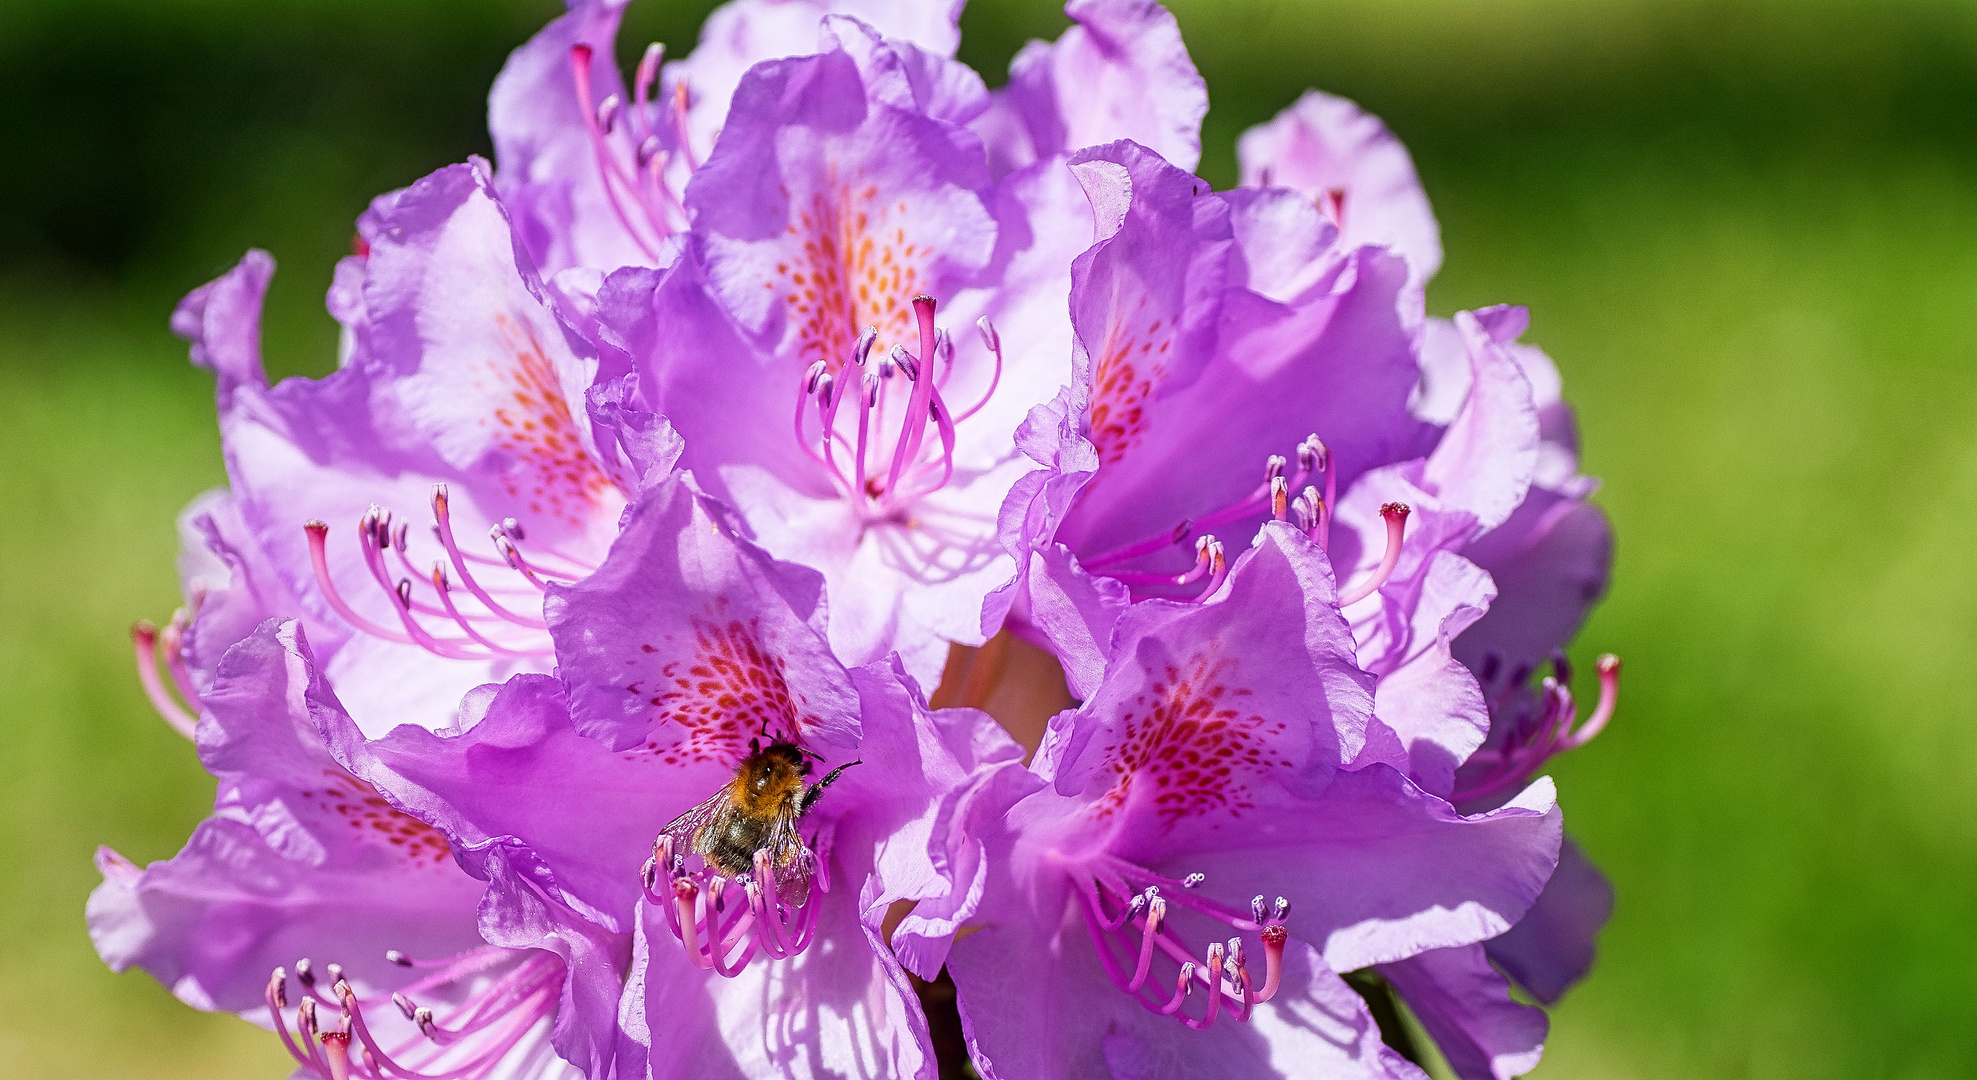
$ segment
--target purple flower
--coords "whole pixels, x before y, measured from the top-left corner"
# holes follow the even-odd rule
[[[133,634],[146,691],[222,780],[216,812],[177,859],[140,871],[107,852],[90,922],[112,966],[143,965],[201,1008],[264,1009],[305,1068],[331,1080],[392,1075],[934,1075],[930,1036],[907,973],[954,974],[976,1064],[985,1076],[1420,1075],[1383,1041],[1362,994],[1400,994],[1464,1080],[1509,1077],[1536,1064],[1547,1019],[1511,997],[1510,978],[1547,1003],[1585,972],[1612,890],[1562,834],[1545,762],[1595,736],[1614,714],[1618,664],[1601,660],[1599,700],[1582,722],[1561,650],[1604,588],[1611,544],[1550,359],[1525,343],[1522,308],[1428,318],[1422,292],[1442,258],[1434,220],[1404,147],[1351,103],[1313,93],[1241,142],[1244,189],[1217,194],[1194,175],[1207,96],[1171,15],[1151,0],[1072,0],[1064,36],[1025,47],[997,92],[955,60],[957,0],[737,0],[716,12],[684,61],[649,48],[627,81],[612,59],[624,0],[579,0],[509,59],[489,103],[499,171],[470,160],[373,202],[328,297],[344,336],[335,374],[268,386],[258,358],[259,306],[273,266],[260,252],[183,302],[172,323],[217,378],[230,484],[185,512],[184,612]],[[929,706],[953,644],[981,645],[1005,628],[1050,651],[1077,703],[1053,719],[1032,759],[981,711]],[[306,953],[349,966],[282,968]]]
[[[628,90],[613,58],[619,22],[628,0],[573,0],[568,11],[514,53],[496,81],[490,97],[490,125],[498,161],[497,187],[515,215],[529,251],[548,277],[574,269],[600,274],[627,265],[665,266],[678,256],[678,236],[689,226],[685,187],[711,152],[743,74],[758,62],[819,51],[819,23],[828,12],[852,15],[894,40],[894,47],[928,51],[928,62],[952,55],[958,42],[958,0],[737,0],[712,12],[703,28],[699,47],[682,61],[664,65],[664,49],[656,42],[645,50]]]
[[[521,675],[479,700],[471,727],[434,734],[407,726],[379,740],[343,739],[337,752],[403,808],[440,828],[468,867],[491,882],[480,925],[490,941],[531,945],[536,927],[553,926],[608,958],[630,949],[622,1000],[614,964],[571,965],[567,1000],[615,1004],[577,1009],[587,1026],[577,1045],[611,1050],[588,1059],[592,1076],[816,1075],[864,1068],[886,1075],[931,1075],[926,1026],[911,987],[880,933],[888,908],[946,890],[927,853],[938,800],[982,765],[1019,753],[986,716],[968,709],[932,713],[891,662],[846,670],[828,650],[821,578],[813,571],[774,561],[738,537],[725,509],[674,478],[637,500],[608,561],[584,583],[552,590],[550,608],[563,679]],[[737,783],[738,771],[777,746],[815,765],[813,796],[787,817],[794,847],[765,842],[736,870],[698,846],[691,830],[668,832],[669,823]]]
[[[230,490],[194,504],[188,548],[211,551],[186,583],[192,612],[167,629],[164,652],[180,691],[196,709],[212,666],[228,647],[270,616],[301,617],[359,725],[375,735],[406,721],[436,728],[452,723],[460,697],[474,685],[546,666],[552,651],[540,599],[548,583],[578,579],[603,557],[629,492],[669,470],[679,445],[666,421],[591,394],[598,361],[518,250],[480,164],[453,166],[378,201],[360,222],[362,253],[340,265],[332,306],[346,326],[347,356],[332,376],[267,386],[258,357],[259,308],[273,262],[257,251],[229,274],[190,295],[174,315],[173,328],[192,341],[194,362],[215,371]],[[140,630],[140,657],[161,705],[186,722],[151,670]],[[389,508],[432,507],[430,530],[395,517]]]
[[[777,556],[821,569],[832,592],[831,644],[847,663],[864,665],[897,650],[915,680],[933,686],[951,641],[980,643],[982,597],[1011,574],[993,524],[1003,496],[1027,466],[1012,450],[1012,433],[1028,412],[1071,377],[1063,303],[1071,258],[1089,239],[1090,206],[1057,159],[990,182],[980,141],[960,124],[987,105],[978,79],[948,60],[894,41],[847,17],[826,18],[827,52],[760,64],[742,80],[719,141],[686,193],[693,226],[688,254],[666,271],[621,270],[600,291],[601,335],[634,369],[640,404],[668,416],[686,440],[684,464],[717,497],[739,510],[751,537]]]
[[[1205,196],[1194,179],[1131,143],[1081,152],[1072,161],[1096,206],[1119,206],[1073,273],[1073,315],[1087,384],[1033,415],[1023,449],[1045,466],[1016,485],[1004,515],[1005,541],[1025,556],[1007,600],[1018,623],[1051,642],[1076,694],[1089,696],[1113,656],[1119,620],[1137,599],[1214,594],[1230,561],[1222,535],[1244,536],[1268,519],[1296,522],[1342,568],[1340,606],[1352,625],[1356,663],[1374,678],[1379,731],[1355,764],[1392,763],[1428,792],[1464,803],[1521,790],[1550,755],[1588,740],[1611,713],[1611,686],[1590,723],[1574,731],[1569,696],[1514,733],[1499,723],[1465,658],[1522,686],[1535,660],[1561,647],[1603,587],[1609,548],[1603,517],[1582,500],[1593,485],[1578,475],[1555,373],[1537,350],[1514,344],[1525,325],[1521,309],[1491,309],[1444,322],[1423,320],[1409,267],[1376,248],[1350,248],[1311,202],[1278,189]],[[1388,971],[1464,1076],[1510,1075],[1536,1062],[1544,1018],[1510,1001],[1508,987],[1474,948]],[[1557,933],[1508,968],[1580,974],[1590,959],[1590,937]],[[1582,911],[1547,922],[1588,932],[1604,921],[1597,887],[1576,887]],[[1533,383],[1546,376],[1551,435]],[[1484,622],[1502,591],[1507,615]]]
[[[202,761],[220,781],[215,809],[177,857],[140,869],[106,848],[97,857],[105,881],[89,898],[88,923],[96,947],[113,970],[142,967],[195,1008],[236,1012],[276,1031],[306,1074],[330,1080],[410,1071],[459,1077],[574,1075],[549,1046],[564,1046],[568,1019],[557,998],[566,963],[553,952],[488,944],[476,930],[476,908],[484,886],[460,870],[452,843],[430,825],[399,810],[331,756],[329,740],[362,738],[328,687],[296,622],[271,620],[226,652],[211,674],[198,741]]]
[[[1372,678],[1359,668],[1322,550],[1291,523],[1269,523],[1205,602],[1150,600],[1131,606],[1115,628],[1113,661],[1084,705],[1057,718],[1031,766],[1004,762],[947,801],[935,859],[960,881],[982,882],[914,912],[894,938],[930,938],[900,952],[928,970],[941,960],[935,934],[965,924],[946,955],[983,1076],[1187,1075],[1419,1075],[1384,1046],[1365,1006],[1336,973],[1472,945],[1513,926],[1540,892],[1558,855],[1559,819],[1548,782],[1537,783],[1497,811],[1466,818],[1385,763],[1357,765],[1385,732],[1373,713]]]
[[[1075,23],[1053,45],[1032,40],[1012,60],[1008,85],[993,94],[993,106],[972,124],[988,145],[993,169],[1000,175],[1040,159],[1126,138],[1154,150],[1182,170],[1192,171],[1200,158],[1200,125],[1208,107],[1206,87],[1186,51],[1175,18],[1155,0],[1069,0],[1065,12]]]
[[[1346,99],[1310,90],[1272,121],[1244,132],[1237,145],[1243,185],[1261,188],[1290,188],[1315,201],[1324,217],[1341,231],[1341,240],[1349,246],[1371,245],[1389,247],[1407,259],[1415,282],[1424,283],[1436,274],[1442,259],[1438,227],[1407,150],[1380,120]]]

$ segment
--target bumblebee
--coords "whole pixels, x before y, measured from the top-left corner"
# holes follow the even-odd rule
[[[853,762],[837,767],[816,783],[805,786],[815,755],[791,742],[778,740],[763,748],[760,738],[750,740],[750,754],[740,763],[734,779],[705,801],[675,819],[662,831],[672,838],[673,850],[701,854],[711,868],[734,881],[752,877],[756,852],[767,850],[777,896],[791,908],[801,907],[809,897],[813,858],[798,829],[798,821]]]

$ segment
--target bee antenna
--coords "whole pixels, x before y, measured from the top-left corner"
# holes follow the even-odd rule
[[[752,755],[760,753],[760,738],[751,738],[750,748]]]

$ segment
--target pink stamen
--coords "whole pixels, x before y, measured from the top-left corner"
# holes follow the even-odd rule
[[[821,462],[825,460],[812,448],[804,430],[804,419],[809,401],[817,390],[819,378],[823,375],[827,367],[825,361],[819,360],[812,364],[803,381],[799,383],[793,422],[796,442],[806,455]],[[823,429],[828,434],[831,429],[827,422]],[[826,439],[825,456],[829,453],[828,439]]]
[[[1195,965],[1191,962],[1182,964],[1174,995],[1166,1004],[1154,1011],[1171,1016],[1177,1014],[1185,1001],[1191,994],[1195,977]]]
[[[1404,503],[1387,503],[1382,508],[1381,513],[1386,523],[1387,538],[1385,551],[1379,565],[1369,577],[1340,596],[1338,603],[1341,609],[1373,594],[1387,581],[1399,561],[1405,523],[1410,511]]]
[[[652,42],[645,50],[636,70],[633,90],[635,107],[634,116],[643,129],[639,134],[650,137],[651,128],[648,119],[650,115],[648,111],[650,91],[657,80],[664,51],[662,43]]]
[[[387,520],[379,518],[379,511],[374,507],[360,523],[360,542],[366,565],[375,580],[394,600],[394,609],[412,642],[438,655],[451,659],[475,659],[477,655],[459,647],[467,643],[462,639],[437,639],[425,630],[413,616],[409,579],[395,585],[390,579],[378,546],[381,540],[388,539]],[[435,608],[433,613],[442,614]]]
[[[308,537],[312,566],[320,589],[333,610],[353,627],[365,633],[401,644],[415,644],[412,638],[402,633],[385,628],[357,613],[343,598],[334,583],[327,564],[326,549],[327,524],[318,520],[311,520],[304,525]]]
[[[1219,1014],[1222,996],[1222,968],[1225,957],[1223,944],[1217,942],[1209,945],[1206,952],[1206,962],[1207,973],[1204,977],[1208,985],[1208,1001],[1205,1015],[1200,1021],[1183,1015],[1181,1020],[1191,1029],[1204,1030],[1211,1026]]]
[[[953,420],[957,424],[967,420],[985,407],[998,388],[1004,365],[1004,361],[998,334],[986,316],[979,318],[977,324],[984,346],[993,357],[994,361],[990,383],[979,400]]]
[[[686,121],[690,105],[688,82],[683,78],[673,86],[671,117],[678,144],[682,149],[689,173],[697,172],[701,163],[689,137]]]
[[[1160,938],[1160,925],[1165,915],[1166,901],[1156,893],[1149,899],[1142,921],[1142,939],[1135,971],[1126,984],[1128,992],[1136,992],[1149,974],[1156,940]]]
[[[1208,576],[1214,568],[1217,549],[1220,545],[1216,537],[1209,535],[1196,538],[1196,564],[1187,572],[1177,575],[1130,571],[1117,572],[1109,576],[1129,585],[1148,585],[1185,586]]]
[[[1225,581],[1229,570],[1224,544],[1211,537],[1208,549],[1211,567],[1211,574],[1209,582],[1196,597],[1196,601],[1204,601],[1216,593]]]
[[[1329,553],[1329,531],[1333,507],[1336,506],[1337,469],[1334,457],[1322,443],[1318,443],[1314,434],[1312,441],[1317,444],[1318,466],[1324,470],[1325,484],[1323,499],[1319,506],[1319,519],[1317,527],[1317,541],[1321,550]]]
[[[786,908],[774,891],[775,876],[770,854],[765,848],[754,855],[752,875],[733,882],[709,866],[689,871],[674,857],[670,837],[660,836],[652,856],[641,869],[641,884],[647,902],[666,912],[668,928],[679,941],[693,965],[731,979],[739,975],[758,954],[782,960],[804,952],[814,939],[824,896],[831,890],[825,861],[805,851],[815,873],[812,895],[799,909]],[[663,895],[657,883],[661,874],[671,874],[670,895]],[[743,890],[739,903],[730,903],[726,894],[731,886]]]
[[[494,614],[512,623],[534,629],[547,629],[547,623],[538,616],[527,616],[515,613],[497,602],[474,578],[454,537],[450,515],[450,503],[447,486],[443,483],[434,485],[432,504],[437,534],[443,548],[447,553],[457,575],[468,591]]]
[[[607,133],[600,124],[599,110],[593,103],[590,68],[594,50],[587,44],[578,44],[571,47],[572,69],[580,115],[590,138],[600,174],[600,184],[615,215],[625,230],[648,258],[658,261],[658,254],[635,226],[623,206],[613,181],[631,193],[635,193],[636,187],[630,177],[624,175],[615,155],[606,141]]]
[[[829,469],[845,497],[853,501],[866,521],[889,518],[906,506],[940,490],[953,481],[959,423],[983,407],[999,385],[1002,366],[999,337],[986,319],[978,321],[985,344],[995,361],[985,395],[958,418],[940,388],[954,365],[954,345],[947,332],[933,323],[938,303],[924,294],[913,299],[921,349],[917,355],[898,342],[867,371],[866,361],[878,337],[877,326],[868,326],[858,338],[849,364],[833,371],[824,359],[812,363],[799,387],[791,428],[805,454]],[[857,394],[854,431],[840,432],[837,420],[849,394]],[[813,437],[805,420],[810,396],[816,396],[820,432]],[[836,458],[840,446],[850,454],[851,472],[847,475]],[[903,375],[907,384],[894,402],[892,378]],[[893,410],[900,411],[896,431],[887,427]],[[940,449],[936,456],[929,447],[936,439]],[[884,456],[874,469],[873,454]],[[854,365],[862,372],[854,378],[850,373]],[[821,451],[812,444],[821,439]]]
[[[432,584],[441,601],[447,615],[473,640],[494,653],[514,657],[533,657],[553,655],[553,650],[525,650],[512,648],[488,638],[473,626],[458,610],[452,598],[449,581],[442,564],[434,563],[431,574]]]
[[[156,660],[158,633],[154,625],[147,621],[139,621],[130,629],[137,672],[144,693],[159,715],[171,728],[187,739],[194,739],[198,718],[191,714],[174,699],[160,677]]]

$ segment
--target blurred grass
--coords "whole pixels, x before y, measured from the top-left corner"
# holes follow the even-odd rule
[[[1204,175],[1228,183],[1233,138],[1312,84],[1354,97],[1385,116],[1413,149],[1443,225],[1448,264],[1430,295],[1436,311],[1509,300],[1533,307],[1533,337],[1559,359],[1620,539],[1614,590],[1581,639],[1585,652],[1614,649],[1629,661],[1623,712],[1608,734],[1558,767],[1570,825],[1620,888],[1596,975],[1559,1008],[1543,1077],[1933,1078],[1977,1075],[1969,1002],[1977,983],[1977,742],[1963,688],[1977,644],[1977,380],[1966,322],[1977,290],[1977,18],[1969,3],[1583,0],[1183,0],[1175,5],[1213,94]],[[140,861],[171,855],[212,795],[189,750],[151,717],[128,670],[127,623],[172,607],[173,513],[220,474],[207,385],[163,327],[172,300],[257,243],[283,260],[269,308],[268,351],[276,373],[326,371],[335,339],[320,296],[368,197],[485,146],[481,102],[501,59],[555,9],[546,1],[435,2],[17,0],[0,11],[0,133],[17,183],[0,210],[0,473],[12,518],[0,546],[0,862],[0,1073],[11,1076],[274,1076],[284,1059],[268,1038],[232,1019],[192,1014],[145,977],[103,971],[81,931],[91,846],[107,841]],[[1050,3],[978,1],[966,15],[964,57],[995,77],[1020,42],[1063,25]],[[706,4],[634,4],[629,41],[687,42]]]

